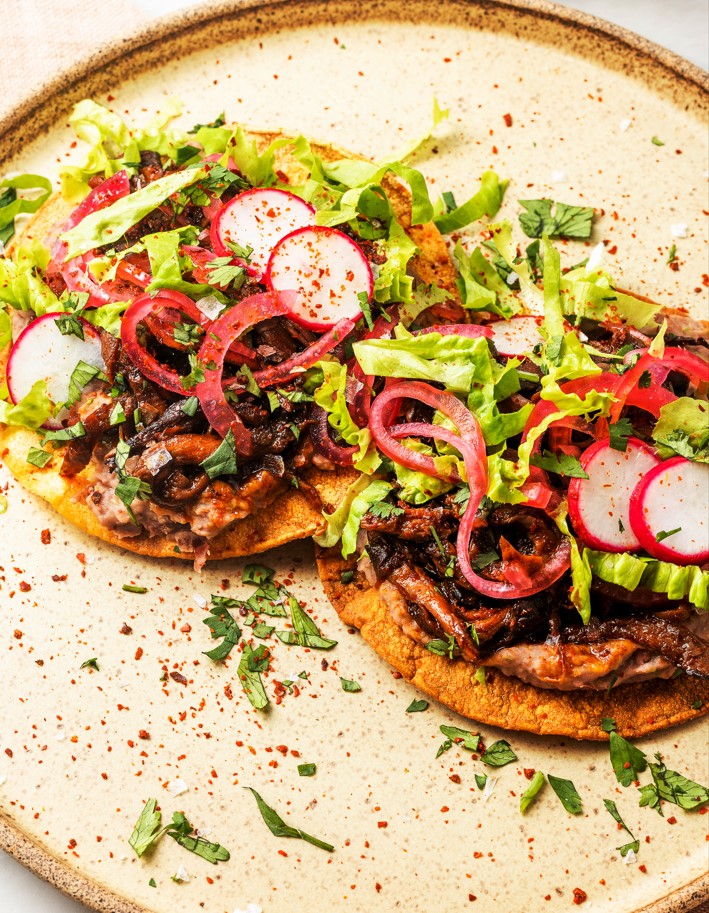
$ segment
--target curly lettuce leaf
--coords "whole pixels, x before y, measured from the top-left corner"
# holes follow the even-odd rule
[[[648,557],[634,555],[627,553],[606,553],[585,548],[585,556],[593,575],[604,581],[621,586],[632,592],[640,586],[654,592],[667,594],[668,599],[677,600],[686,599],[699,610],[709,611],[709,573],[694,565],[681,566]]]
[[[120,336],[121,320],[123,314],[131,302],[129,300],[124,302],[113,302],[96,308],[92,308],[82,312],[82,317],[96,327],[103,329],[117,337]]]
[[[116,201],[108,207],[91,213],[73,228],[59,236],[68,244],[67,259],[119,240],[127,231],[164,202],[175,193],[197,182],[206,176],[207,172],[202,167],[169,174]]]
[[[323,510],[323,516],[327,522],[325,530],[321,533],[313,537],[315,542],[323,548],[330,548],[336,545],[341,538],[354,499],[366,489],[370,483],[370,479],[365,475],[360,475],[354,482],[350,484],[337,509],[331,515]]]
[[[356,357],[365,374],[426,380],[442,383],[452,391],[469,392],[474,382],[485,382],[484,368],[489,361],[489,349],[485,337],[475,338],[451,335],[444,336],[434,332],[414,337],[401,327],[397,327],[395,339],[381,339],[363,340],[354,344],[353,349]]]
[[[485,216],[491,218],[495,216],[500,208],[508,181],[499,181],[498,175],[492,171],[487,171],[482,176],[479,190],[467,201],[449,212],[444,212],[434,218],[434,224],[444,234],[460,230],[473,222],[477,221]]]
[[[220,163],[227,168],[231,158],[239,171],[252,186],[271,186],[277,182],[278,178],[275,169],[275,153],[277,149],[292,143],[291,139],[285,138],[276,139],[265,149],[263,153],[259,153],[255,139],[247,137],[242,127],[237,126],[227,141]]]
[[[54,412],[54,406],[47,393],[46,380],[39,380],[32,387],[29,393],[14,405],[0,399],[0,422],[9,425],[26,427],[35,430],[41,427]]]
[[[680,455],[697,462],[709,462],[709,404],[689,397],[681,397],[661,408],[659,418],[651,435],[656,442],[660,455],[665,459],[671,456]]]
[[[389,230],[389,235],[386,241],[380,242],[387,259],[381,268],[374,284],[374,298],[378,303],[399,302],[411,304],[413,300],[413,278],[408,275],[407,268],[410,261],[418,251],[417,247],[397,221],[392,219]]]

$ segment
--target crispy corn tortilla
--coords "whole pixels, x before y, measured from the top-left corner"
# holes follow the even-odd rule
[[[91,467],[73,478],[65,479],[59,473],[62,459],[61,450],[43,469],[26,462],[29,447],[38,445],[39,435],[29,429],[0,425],[0,459],[22,486],[49,502],[58,513],[87,533],[130,551],[154,557],[177,557],[194,560],[193,550],[183,547],[177,553],[171,536],[142,536],[123,538],[101,524],[86,503],[86,494],[91,482]],[[323,531],[324,521],[316,497],[301,490],[289,489],[257,514],[237,521],[209,542],[209,560],[237,557],[258,553]],[[397,216],[420,250],[412,264],[413,273],[423,282],[439,284],[457,298],[454,269],[445,241],[432,223],[411,227],[410,222],[410,196],[406,188],[394,180],[385,180],[385,186]],[[34,238],[42,241],[55,225],[65,220],[74,208],[55,194],[29,221],[11,248]],[[276,167],[287,175],[290,183],[297,186],[307,179],[307,170],[284,148],[276,151]],[[327,162],[353,156],[332,145],[313,143],[312,149]],[[306,478],[315,489],[327,490],[336,480],[327,478],[341,472],[327,473],[313,470]],[[261,149],[283,135],[276,132],[260,132],[252,134]],[[7,351],[0,356],[0,377],[4,377]],[[349,484],[349,471],[344,471],[346,477]]]
[[[342,559],[338,547],[317,552],[317,564],[325,592],[341,618],[346,624],[359,628],[364,639],[408,681],[425,693],[465,717],[506,729],[523,730],[542,735],[561,735],[578,739],[605,740],[609,736],[600,728],[603,716],[615,719],[618,731],[626,737],[637,737],[702,716],[709,711],[709,681],[685,676],[672,680],[657,680],[621,686],[609,693],[584,689],[564,692],[537,688],[492,669],[486,670],[486,683],[481,685],[474,677],[475,666],[463,660],[451,660],[431,653],[405,635],[394,621],[379,594],[356,569],[354,561]],[[343,571],[355,571],[354,581],[345,584],[340,581]],[[698,710],[691,706],[701,701]]]

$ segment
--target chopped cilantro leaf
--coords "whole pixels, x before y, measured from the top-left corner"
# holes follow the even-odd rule
[[[570,205],[546,199],[539,200],[519,200],[520,205],[527,211],[519,216],[520,225],[527,236],[533,238],[541,238],[544,234],[551,238],[556,237],[586,239],[590,238],[594,212],[593,208]],[[552,215],[552,206],[554,210]]]
[[[229,851],[219,843],[208,841],[205,837],[193,835],[194,828],[182,812],[175,812],[171,824],[164,829],[168,836],[172,837],[179,845],[198,856],[213,864],[223,861],[228,861],[230,857]]]
[[[479,790],[483,790],[487,782],[487,775],[483,773],[479,774],[475,773],[474,777],[476,784]]]
[[[238,468],[234,437],[232,430],[230,429],[226,436],[212,454],[200,463],[201,467],[211,480],[223,475],[232,475],[236,473]]]
[[[566,810],[568,812],[575,815],[581,813],[582,809],[582,804],[581,799],[572,781],[549,774],[547,778],[550,785]]]
[[[658,146],[663,146],[666,144],[655,135],[651,138],[651,140],[652,144]]]
[[[556,473],[571,478],[589,479],[579,460],[575,456],[563,453],[556,455],[546,450],[541,454],[536,453],[532,454],[529,461],[531,465],[544,469],[549,472]]]
[[[614,729],[609,732],[609,747],[611,763],[617,779],[623,786],[627,787],[634,781],[638,779],[638,775],[646,769],[647,765],[645,754],[620,736]]]
[[[31,447],[28,452],[26,458],[27,462],[42,469],[52,458],[52,454],[41,448],[35,447]]]
[[[173,325],[173,336],[174,340],[182,345],[188,346],[192,346],[198,342],[202,334],[201,327],[195,323],[188,323],[178,322]]]
[[[195,396],[191,396],[181,403],[180,408],[183,413],[191,417],[195,415],[199,407],[199,399]]]
[[[212,122],[205,124],[196,124],[188,131],[188,134],[195,134],[200,130],[206,128],[217,128],[225,125],[225,112],[221,112]]]
[[[224,288],[230,285],[237,289],[241,287],[246,279],[246,275],[243,266],[233,263],[231,257],[228,256],[224,257],[218,257],[207,263],[207,270],[210,284]]]
[[[630,831],[620,815],[614,801],[603,799],[604,805],[612,817],[631,838],[632,842],[617,848],[624,858],[631,849],[635,853],[639,853],[639,842]]]
[[[668,769],[662,760],[662,756],[658,752],[655,756],[658,763],[648,763],[654,783],[641,787],[640,805],[654,808],[662,815],[660,802],[663,800],[676,805],[685,810],[691,810],[709,803],[709,792],[707,788],[687,778],[675,771]]]
[[[239,626],[229,611],[230,608],[238,608],[243,604],[236,600],[225,597],[221,597],[212,595],[211,600],[210,614],[203,621],[209,628],[213,639],[223,638],[223,642],[209,651],[204,651],[206,656],[216,662],[224,660],[239,641],[241,634]]]
[[[635,432],[631,423],[627,418],[620,418],[618,421],[609,425],[610,438],[609,443],[612,449],[624,452],[627,450],[628,442],[628,438]]]
[[[304,777],[310,777],[315,775],[317,768],[316,763],[304,763],[297,766],[299,776]]]
[[[352,680],[348,680],[340,676],[341,686],[343,691],[350,693],[354,693],[362,691],[361,686],[357,681]]]
[[[491,745],[481,756],[481,761],[489,766],[497,767],[501,767],[514,761],[517,760],[517,756],[511,748],[509,744],[506,740],[498,740]]]
[[[426,710],[429,706],[429,702],[424,699],[414,699],[411,703],[406,709],[407,713],[421,712]]]
[[[663,530],[658,532],[655,537],[655,538],[658,543],[682,531],[682,527],[678,527],[668,531]]]
[[[162,834],[161,826],[161,813],[157,808],[157,800],[153,798],[147,800],[141,812],[128,841],[138,857],[142,856]]]
[[[187,354],[191,371],[188,374],[180,378],[180,382],[184,390],[189,390],[205,380],[204,365],[201,364],[195,354],[191,352]]]
[[[148,592],[148,590],[146,587],[129,584],[122,584],[122,590],[128,592],[136,594],[144,594]]]
[[[84,437],[86,433],[84,426],[81,421],[77,421],[76,423],[68,427],[55,430],[45,430],[41,443],[43,445],[50,441],[57,442],[62,442]]]
[[[256,800],[259,811],[270,832],[276,836],[281,836],[302,839],[315,846],[330,852],[334,852],[334,846],[309,835],[300,829],[287,825],[274,809],[268,806],[257,791],[250,787],[246,787],[252,794]]]
[[[481,738],[480,734],[461,729],[457,727],[445,725],[441,725],[440,730],[447,738],[454,742],[459,743],[462,748],[469,751],[477,751]]]
[[[255,709],[263,709],[270,703],[265,691],[259,670],[251,668],[252,664],[262,666],[263,654],[255,660],[251,658],[260,651],[265,649],[262,644],[255,652],[249,644],[246,644],[242,653],[237,672],[238,679],[250,702]]]
[[[387,519],[404,514],[404,509],[397,506],[386,501],[373,502],[369,509],[369,513],[376,517],[383,519]]]
[[[83,662],[80,667],[81,669],[85,668],[89,668],[95,671],[100,672],[96,656],[92,658],[88,659]]]
[[[424,647],[430,652],[440,656],[448,656],[451,660],[457,647],[457,644],[453,635],[447,634],[447,641],[436,639],[429,641]]]

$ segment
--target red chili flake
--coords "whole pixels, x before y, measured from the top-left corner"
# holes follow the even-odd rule
[[[640,864],[638,867],[641,872],[646,873],[647,873],[647,868],[645,864]]]
[[[608,248],[607,249],[608,253],[614,256],[617,252],[617,245],[613,245],[612,247]]]
[[[15,629],[13,633],[13,635],[16,639],[20,640],[23,636],[23,632],[19,629]]]
[[[496,155],[498,154],[498,150],[497,146],[493,146],[492,149],[492,153]]]
[[[671,825],[675,825],[677,820],[675,816],[670,816],[672,817],[667,818],[667,823]]]
[[[107,780],[108,778],[108,774],[104,772],[101,775],[102,779]]]
[[[440,810],[442,813],[446,813],[450,810],[448,806],[444,805],[443,805]]]
[[[68,575],[66,574],[61,575],[53,574],[51,578],[53,582],[62,582],[67,580]]]
[[[461,780],[460,776],[457,774],[453,774],[449,776],[449,778],[453,783],[460,784]]]
[[[147,740],[150,739],[150,735],[148,731],[144,729],[140,729],[138,733],[139,738],[143,740]]]
[[[523,769],[523,771],[524,775],[527,780],[532,780],[536,772],[535,769]]]
[[[379,882],[375,883],[375,891],[378,893],[380,893],[382,889],[382,886]]]
[[[67,847],[69,848],[67,849],[74,849],[77,845],[77,841],[73,838],[71,838],[68,843]]]
[[[119,633],[126,635],[128,635],[132,634],[132,629],[128,624],[124,622],[121,627]]]
[[[503,115],[503,119],[505,124],[507,127],[511,127],[513,122],[511,114],[507,114]]]
[[[585,902],[587,898],[586,892],[579,888],[573,888],[573,904],[579,905]]]
[[[286,851],[282,850],[278,850],[278,854],[284,857],[287,857],[288,855]]]
[[[392,674],[395,679],[398,680],[402,678],[402,674],[397,671],[393,671]]]
[[[142,647],[138,647],[136,650],[135,655],[135,660],[139,660],[143,657],[144,652]]]
[[[30,584],[24,581],[21,581],[19,585],[19,589],[23,592],[27,592],[31,591],[32,588]]]
[[[76,554],[76,558],[82,565],[86,564],[86,554],[81,552]]]
[[[386,821],[378,821],[377,824],[378,828],[383,829],[381,828],[385,828],[388,826],[388,822]]]
[[[279,752],[283,755],[285,756],[288,752],[288,750],[287,746],[283,745],[277,745],[279,746],[275,746],[275,750]]]
[[[45,545],[50,544],[51,540],[51,533],[49,529],[45,529],[41,531],[41,543]]]
[[[482,852],[478,851],[474,851],[473,854],[474,858],[478,859],[481,858],[482,858],[483,854]]]
[[[171,678],[177,683],[184,685],[188,685],[188,680],[184,675],[179,672],[174,671],[169,673]]]
[[[5,753],[9,758],[13,758],[13,753],[12,749],[8,748],[5,749]]]
[[[471,902],[473,902],[477,900],[477,899],[476,895],[470,894],[468,896],[468,900]]]
[[[190,633],[192,629],[190,623],[186,623],[181,626],[180,631],[183,633]]]
[[[211,885],[212,884],[214,883],[214,879],[213,878],[209,876],[205,876],[206,878],[207,883]]]
[[[674,258],[669,264],[670,269],[671,269],[678,272],[680,269],[680,264],[678,260]]]

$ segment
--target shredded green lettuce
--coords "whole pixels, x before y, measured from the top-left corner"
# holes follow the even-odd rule
[[[89,214],[78,225],[59,236],[69,245],[66,260],[101,246],[116,242],[134,225],[168,199],[172,195],[204,178],[207,172],[202,167],[169,174],[116,201],[110,206]]]
[[[149,150],[174,158],[178,147],[188,141],[184,134],[166,129],[169,122],[181,113],[181,104],[175,99],[166,99],[160,112],[143,128],[130,129],[120,116],[89,98],[76,104],[69,121],[79,138],[91,146],[82,166],[67,166],[60,174],[62,195],[68,202],[79,203],[89,192],[89,179],[98,174],[104,174],[107,178],[122,169],[134,170],[140,164],[140,151]]]
[[[658,445],[658,451],[663,458],[678,455],[697,462],[709,462],[709,404],[689,397],[680,397],[660,408],[659,418],[651,435]]]
[[[480,248],[476,247],[470,254],[466,253],[461,241],[458,241],[453,252],[458,266],[457,285],[463,306],[470,310],[484,310],[507,319],[520,312],[521,306],[519,299],[483,254]]]
[[[344,559],[356,552],[356,543],[362,519],[372,504],[385,498],[394,487],[389,483],[382,480],[373,480],[364,488],[355,493],[350,503],[346,519],[342,528],[341,536],[342,546],[341,553]]]
[[[465,203],[449,212],[443,212],[434,219],[435,225],[444,235],[461,229],[485,216],[491,218],[495,216],[500,208],[508,181],[500,181],[496,172],[488,171],[482,175],[480,187],[476,193]]]
[[[227,168],[231,158],[239,171],[252,186],[270,186],[276,183],[278,179],[275,169],[275,151],[293,142],[288,138],[275,139],[262,154],[258,152],[256,141],[247,137],[242,127],[238,125],[227,141],[220,163]]]
[[[323,511],[323,516],[327,522],[326,529],[321,533],[313,537],[315,542],[323,548],[332,548],[340,541],[344,527],[347,521],[352,503],[357,495],[361,493],[367,488],[371,481],[367,476],[362,474],[354,482],[350,484],[338,507],[333,513],[329,514]]]
[[[560,531],[569,538],[571,545],[571,554],[570,558],[572,583],[570,594],[570,599],[577,609],[582,619],[584,624],[588,624],[591,614],[591,591],[592,573],[586,549],[580,550],[576,539],[571,535],[568,525],[568,507],[565,501],[553,517]]]
[[[703,611],[709,611],[709,573],[694,565],[681,566],[651,558],[624,553],[612,554],[585,548],[585,556],[593,575],[604,581],[621,586],[632,592],[639,586],[657,593],[666,593],[670,600],[687,599],[693,606]]]
[[[9,314],[6,309],[0,307],[0,353],[12,341],[12,323]]]
[[[95,308],[91,308],[82,312],[82,317],[96,327],[103,329],[117,337],[120,336],[121,321],[122,315],[130,304],[130,300],[123,302],[114,302]]]
[[[33,174],[24,174],[5,179],[0,182],[0,245],[6,245],[15,234],[15,220],[19,215],[34,213],[50,196],[52,189],[51,182],[46,178]],[[30,198],[18,195],[18,190],[25,191],[41,191],[36,195]]]
[[[392,157],[396,160],[403,161],[407,159],[431,138],[436,127],[444,120],[448,118],[450,113],[449,109],[441,109],[437,99],[434,96],[433,101],[432,125],[420,136],[411,141],[398,150]]]
[[[32,429],[37,429],[42,426],[53,413],[54,407],[47,393],[46,380],[38,380],[32,387],[29,393],[14,405],[0,399],[0,422],[9,425],[26,427]]]
[[[0,256],[0,300],[18,310],[33,311],[38,317],[50,312],[63,310],[63,305],[42,279],[39,272],[47,267],[42,252],[47,250],[40,245],[34,244],[18,247],[12,260]]]
[[[468,392],[476,381],[484,382],[480,366],[489,362],[489,348],[485,337],[470,338],[465,336],[443,335],[435,332],[412,337],[402,326],[397,326],[394,339],[363,340],[354,344],[353,349],[356,357],[365,374],[426,380],[442,383],[451,391]]]
[[[360,463],[365,460],[371,441],[371,433],[368,428],[359,428],[351,417],[346,400],[347,367],[338,362],[322,360],[313,366],[323,371],[324,381],[313,394],[315,402],[328,413],[328,422],[348,445],[357,445],[359,449],[354,461],[355,469],[361,469]],[[381,461],[369,459],[366,463],[366,472],[371,475]]]
[[[587,274],[584,267],[579,267],[570,271],[561,277],[560,286],[563,312],[566,317],[585,318],[598,322],[608,321],[625,323],[640,330],[652,329],[656,327],[655,317],[660,312],[660,306],[639,299],[614,289],[609,275],[600,270]]]
[[[383,252],[387,258],[375,280],[374,287],[374,299],[380,303],[395,302],[413,303],[413,278],[407,274],[407,265],[419,249],[396,220],[392,220],[389,230],[389,236],[386,241],[380,242]]]
[[[418,505],[449,491],[453,488],[453,484],[394,462],[393,466],[398,482],[401,488],[396,494],[400,499],[409,503]],[[438,473],[449,476],[454,468],[459,474],[464,479],[464,467],[462,461],[453,455],[439,455],[429,446],[420,440],[411,438],[404,438],[400,443],[415,451],[432,457]]]

